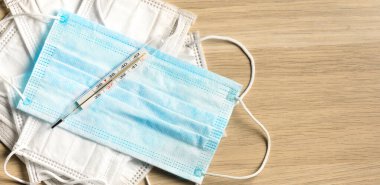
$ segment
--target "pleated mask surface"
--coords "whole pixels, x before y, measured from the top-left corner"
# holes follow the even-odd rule
[[[14,144],[17,140],[18,136],[15,125],[13,123],[13,119],[12,119],[10,107],[7,100],[7,95],[5,85],[1,79],[0,82],[0,140],[4,145],[10,149],[12,148]],[[0,58],[10,57],[14,57],[9,54],[9,50],[12,50],[14,48],[10,48],[6,51],[4,49],[11,39],[16,33],[16,29],[14,24],[10,23],[4,25],[0,25]],[[12,63],[8,61],[4,60],[0,60],[0,74],[7,74],[11,75],[19,72],[16,69],[10,68],[12,65],[20,68],[24,68],[24,66],[17,63]]]
[[[0,96],[0,140],[4,145],[10,149],[12,149],[18,138],[18,137],[15,126],[12,122],[12,119],[9,105],[7,100],[7,96],[1,95]],[[5,91],[3,87],[3,84],[0,83],[0,85],[1,93],[5,94]]]

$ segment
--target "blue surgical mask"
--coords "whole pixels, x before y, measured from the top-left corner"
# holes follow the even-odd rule
[[[59,126],[79,135],[134,157],[150,164],[196,183],[201,183],[222,137],[233,110],[238,101],[242,86],[236,82],[211,72],[186,63],[152,48],[146,47],[151,55],[143,61],[142,65],[129,73],[110,90],[99,98],[86,109],[70,116]],[[76,99],[95,84],[111,70],[117,66],[144,45],[108,30],[104,27],[73,14],[61,11],[58,15],[61,19],[55,21],[41,50],[30,78],[23,93],[23,98],[18,105],[18,109],[51,123],[55,122],[70,110],[74,109]]]

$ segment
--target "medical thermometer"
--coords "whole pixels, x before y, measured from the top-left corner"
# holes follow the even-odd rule
[[[114,86],[114,84],[125,77],[127,73],[131,72],[139,66],[140,66],[141,62],[145,60],[148,54],[148,53],[145,49],[141,49],[126,60],[114,70],[112,71],[102,79],[94,86],[81,95],[76,101],[77,106],[75,109],[58,120],[52,127],[53,128],[61,123],[69,116],[76,111],[85,109],[103,94]]]

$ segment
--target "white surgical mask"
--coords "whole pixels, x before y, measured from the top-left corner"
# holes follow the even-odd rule
[[[0,94],[1,92],[0,99],[0,139],[4,145],[10,149],[12,149],[13,146],[17,140],[17,135],[15,126],[12,122],[11,117],[10,107],[9,107],[7,98],[5,95],[5,91],[1,83],[0,86]]]
[[[123,0],[89,0],[88,3],[90,7],[88,12],[83,11],[81,16],[88,18],[88,19],[102,24],[111,30],[121,33],[124,35],[142,43],[154,40],[161,42],[156,38],[165,38],[169,35],[171,35],[164,46],[160,47],[160,50],[172,55],[176,57],[179,52],[178,48],[182,46],[188,31],[195,20],[196,16],[190,12],[178,8],[173,5],[157,0],[131,0],[127,1]],[[153,42],[151,45],[156,46],[158,43]]]
[[[6,92],[5,86],[0,83],[0,139],[10,150],[14,144],[17,140],[17,134],[15,126],[12,122],[11,113],[10,106],[9,108]],[[4,58],[11,57],[9,50],[14,49],[10,47],[7,48],[7,44],[17,32],[14,23],[10,22],[4,25],[0,25],[0,52],[0,58]],[[0,74],[5,74],[5,72],[11,75],[17,73],[19,72],[13,70],[19,70],[17,69],[23,70],[23,66],[21,66],[15,62],[15,63],[11,64],[16,68],[8,68],[11,62],[2,60],[1,63],[2,67],[0,67]],[[16,45],[13,46],[16,47]]]
[[[63,9],[70,12],[74,12],[93,21],[100,22],[109,28],[135,40],[145,43],[151,41],[150,45],[155,46],[161,44],[161,39],[165,38],[170,35],[161,48],[161,50],[174,56],[178,54],[178,48],[182,46],[190,27],[195,20],[195,15],[180,9],[172,5],[156,0],[82,0],[59,1],[39,0],[5,0],[5,3],[13,16],[22,14],[41,15],[54,15],[58,9]],[[49,25],[39,20],[26,16],[18,16],[15,21],[27,48],[33,58],[41,45],[41,41],[46,36]]]

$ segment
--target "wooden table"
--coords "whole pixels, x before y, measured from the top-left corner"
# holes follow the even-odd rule
[[[380,26],[380,1],[372,0],[347,0],[343,1],[327,0],[289,1],[267,0],[263,1],[255,0],[226,1],[214,0],[203,1],[189,0],[169,0],[173,4],[198,14],[198,19],[192,30],[200,30],[202,35],[214,34],[231,36],[243,42],[254,55],[256,62],[256,80],[253,88],[245,100],[249,108],[267,127],[272,137],[273,146],[269,164],[261,175],[254,179],[239,181],[210,177],[206,177],[204,184],[222,185],[239,184],[243,185],[258,184],[380,184]],[[223,140],[208,171],[237,175],[247,175],[257,168],[263,157],[265,149],[265,141],[262,134],[249,118],[240,106],[236,107],[228,127],[228,137]],[[236,47],[224,43],[206,42],[204,46],[210,70],[233,79],[245,85],[248,81],[249,69],[247,60]],[[151,180],[154,185],[190,184],[160,170],[153,170]],[[9,167],[14,174],[27,177],[23,166],[19,161],[13,160]],[[5,156],[10,152],[1,145],[0,150],[0,163],[3,163]],[[8,181],[2,171],[0,179],[1,184],[16,184]]]

